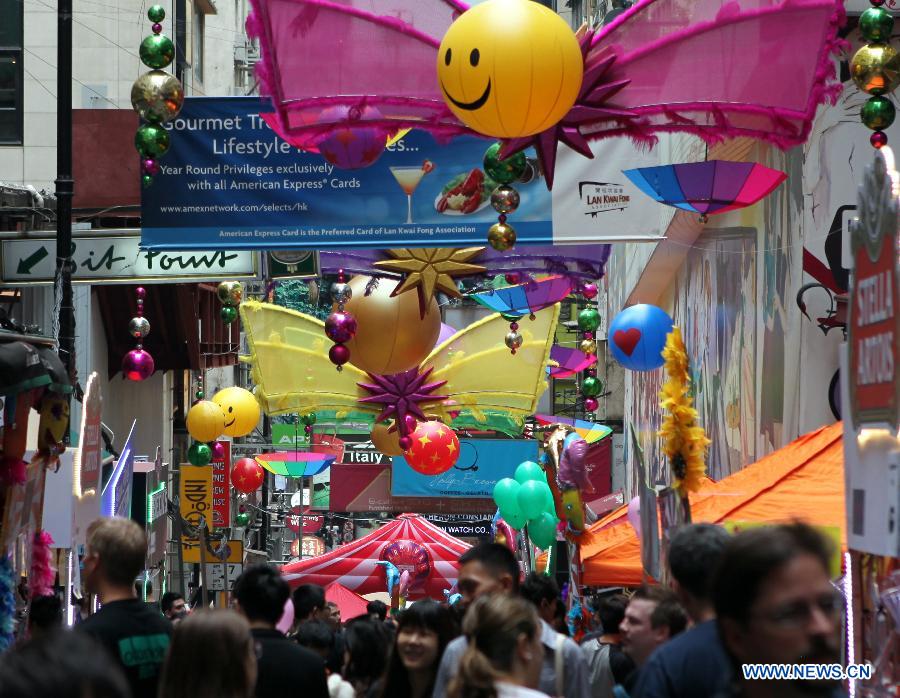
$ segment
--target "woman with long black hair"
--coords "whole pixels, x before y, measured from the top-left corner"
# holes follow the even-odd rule
[[[459,634],[452,610],[431,600],[424,600],[415,603],[398,615],[396,633],[387,671],[382,682],[381,698],[427,698],[431,696],[440,661],[447,644]]]

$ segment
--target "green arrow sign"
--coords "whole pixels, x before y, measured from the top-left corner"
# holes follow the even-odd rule
[[[17,270],[17,274],[29,274],[35,265],[36,265],[49,255],[48,250],[43,246],[25,259],[20,259],[18,263]]]

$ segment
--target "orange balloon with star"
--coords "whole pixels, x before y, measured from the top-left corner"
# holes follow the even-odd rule
[[[460,444],[455,432],[451,428],[439,421],[427,421],[418,424],[412,435],[412,446],[405,452],[404,457],[412,469],[424,475],[438,475],[452,468],[458,460],[460,449]]]
[[[231,475],[231,481],[233,486],[239,491],[246,494],[256,491],[263,483],[265,471],[253,458],[246,457],[237,460],[232,468]]]

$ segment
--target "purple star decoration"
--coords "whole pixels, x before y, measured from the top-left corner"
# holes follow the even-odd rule
[[[582,85],[575,103],[561,121],[544,131],[531,136],[504,140],[500,154],[500,158],[506,158],[533,145],[540,160],[548,190],[553,188],[557,143],[561,142],[589,159],[594,157],[588,142],[579,130],[582,125],[600,120],[615,119],[626,120],[636,115],[634,111],[605,105],[608,100],[629,84],[630,80],[626,79],[607,81],[607,76],[616,59],[614,53],[588,57],[594,33],[588,30],[579,40],[585,64]]]
[[[378,375],[368,374],[374,384],[358,383],[359,387],[371,393],[369,397],[361,398],[357,402],[383,404],[384,408],[377,418],[380,423],[392,416],[402,436],[407,437],[415,427],[408,424],[407,416],[412,417],[410,421],[427,419],[420,405],[424,403],[441,401],[447,399],[447,395],[432,395],[434,391],[446,384],[446,381],[426,382],[433,369],[429,368],[420,374],[419,367],[400,373],[391,375]]]

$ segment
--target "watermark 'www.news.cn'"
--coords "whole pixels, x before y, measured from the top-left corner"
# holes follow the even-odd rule
[[[871,664],[849,664],[845,669],[840,663],[830,664],[743,664],[742,669],[744,680],[799,680],[816,681],[829,680],[833,681],[856,680],[867,680],[871,678],[872,668]]]

